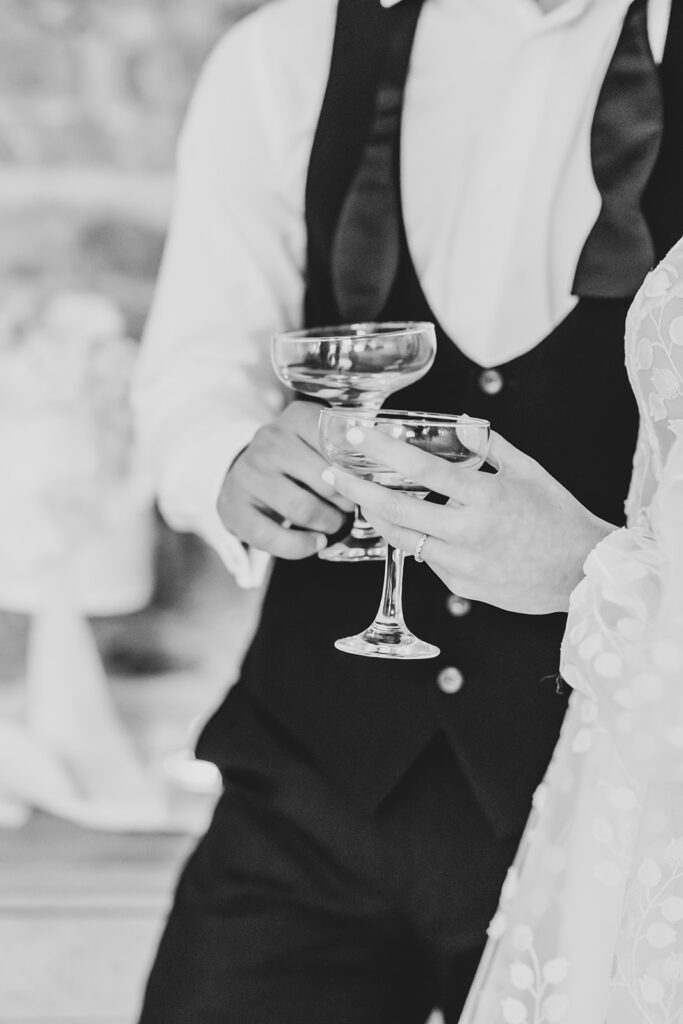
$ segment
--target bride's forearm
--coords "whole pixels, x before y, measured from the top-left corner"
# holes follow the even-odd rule
[[[552,609],[558,611],[567,611],[571,594],[584,577],[584,566],[587,558],[599,543],[620,527],[601,519],[586,511],[586,515],[583,522],[575,528],[571,537],[567,539],[565,569],[558,579],[557,600],[557,608]]]

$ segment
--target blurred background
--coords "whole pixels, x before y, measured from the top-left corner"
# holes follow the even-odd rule
[[[211,810],[217,783],[209,767],[190,763],[187,752],[198,727],[233,679],[257,611],[259,594],[239,590],[197,538],[175,535],[160,522],[131,451],[125,395],[159,264],[170,205],[175,141],[193,83],[209,49],[230,24],[258,5],[257,0],[0,0],[0,489],[0,758],[0,1022],[131,1024],[177,866]],[[86,720],[102,726],[87,738]]]

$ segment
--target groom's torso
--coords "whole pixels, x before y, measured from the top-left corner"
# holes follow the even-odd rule
[[[501,365],[485,368],[470,359],[439,325],[415,271],[402,220],[398,160],[403,91],[421,2],[406,0],[387,12],[358,0],[341,0],[330,76],[311,156],[307,186],[308,272],[306,319],[309,325],[364,319],[431,319],[438,323],[438,354],[429,376],[386,403],[397,407],[459,412],[489,418],[497,431],[540,462],[598,516],[621,523],[635,439],[636,411],[623,367],[623,321],[635,283],[683,230],[683,20],[676,0],[667,49],[660,72],[642,51],[644,3],[633,4],[600,93],[592,130],[593,170],[602,196],[602,211],[580,254],[573,287],[579,302],[542,342]],[[332,777],[370,809],[389,793],[437,731],[446,733],[461,771],[496,829],[504,834],[519,828],[554,745],[566,705],[554,686],[565,616],[522,616],[455,599],[427,568],[408,560],[404,592],[406,619],[415,632],[441,646],[441,656],[433,661],[399,663],[348,656],[334,650],[333,640],[368,625],[379,601],[382,567],[377,565],[342,566],[313,560],[276,563],[265,599],[261,623],[243,665],[241,686],[263,705]],[[230,699],[206,729],[200,749],[220,762],[229,743]]]

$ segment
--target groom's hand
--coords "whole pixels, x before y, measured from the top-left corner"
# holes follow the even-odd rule
[[[499,470],[494,474],[478,473],[399,442],[378,431],[366,431],[357,446],[385,464],[389,464],[407,478],[449,498],[448,505],[431,504],[336,471],[326,471],[328,481],[333,480],[340,493],[360,504],[368,521],[394,546],[414,555],[422,537],[427,535],[420,548],[422,558],[455,594],[510,610],[535,615],[567,610],[570,593],[582,577],[584,560],[596,544],[616,528],[594,516],[540,465],[493,432],[488,461]]]
[[[321,480],[321,474],[327,464],[319,450],[318,425],[321,406],[313,403],[297,401],[290,404],[271,422],[258,430],[252,441],[236,459],[226,475],[218,502],[218,512],[226,529],[245,543],[275,556],[288,559],[303,559],[326,547],[327,537],[341,529],[346,514],[353,510],[353,504],[341,496],[330,486]]]

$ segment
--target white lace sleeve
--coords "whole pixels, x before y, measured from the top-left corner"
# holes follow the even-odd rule
[[[628,504],[628,528],[612,534],[595,549],[586,562],[586,576],[572,597],[568,630],[563,646],[563,674],[569,683],[596,701],[600,713],[596,728],[608,730],[627,768],[647,777],[683,782],[683,565],[680,558],[683,541],[683,288],[678,275],[683,272],[683,248],[676,250],[646,281],[628,320],[632,343],[626,355],[631,378],[641,409],[641,426]]]
[[[575,593],[570,614],[575,624],[566,640],[563,674],[576,685],[559,744],[545,778],[534,798],[534,809],[489,930],[490,940],[460,1024],[670,1024],[683,1019],[659,1010],[660,998],[683,1014],[683,936],[676,922],[683,921],[683,787],[674,783],[683,781],[683,436],[679,436],[670,452],[652,511],[652,536],[635,527],[615,532],[594,551],[586,578]]]
[[[607,729],[628,770],[649,777],[683,782],[683,433],[671,449],[650,512],[652,536],[637,528],[618,532],[600,545],[588,559],[586,578],[572,605],[572,612],[581,612],[582,605],[589,603],[591,614],[582,615],[564,644],[563,674],[596,702],[599,710],[595,728]]]
[[[562,675],[576,689],[550,767],[534,798],[534,808],[489,929],[489,942],[460,1024],[673,1024],[683,1021],[683,241],[646,280],[628,318],[627,362],[641,414],[641,428],[628,507],[628,527],[610,534],[587,559],[585,578],[573,593],[563,649]]]

